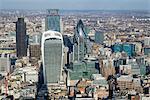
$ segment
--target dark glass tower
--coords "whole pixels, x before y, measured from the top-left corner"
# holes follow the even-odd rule
[[[17,57],[19,58],[23,58],[21,57],[27,56],[27,42],[26,27],[26,23],[24,22],[24,18],[18,18],[18,21],[16,23],[16,43]]]
[[[48,9],[47,12],[47,14],[45,22],[45,29],[46,31],[51,30],[60,32],[60,19],[59,10],[57,9]]]

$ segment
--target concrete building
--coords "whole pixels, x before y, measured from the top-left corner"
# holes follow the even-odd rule
[[[109,75],[114,75],[115,73],[115,67],[113,65],[113,61],[111,60],[103,60],[101,61],[100,62],[100,73],[107,79]]]
[[[120,71],[118,72],[121,74],[131,74],[132,73],[131,70],[131,65],[120,65],[119,68]]]
[[[40,44],[30,44],[29,47],[29,51],[30,55],[29,53],[31,59],[35,59],[34,58],[38,60],[40,59],[41,55],[41,49],[39,48],[41,48]]]
[[[10,69],[10,58],[8,54],[6,57],[3,55],[1,55],[0,58],[0,74],[4,75],[3,76],[7,75],[10,71],[11,67]]]
[[[150,37],[145,37],[144,40],[144,45],[146,46],[150,46]]]
[[[117,79],[117,84],[118,82],[117,88],[118,86],[120,90],[134,90],[139,93],[143,93],[143,89],[141,85],[141,80],[138,78],[134,78],[128,75],[122,75],[118,78]]]

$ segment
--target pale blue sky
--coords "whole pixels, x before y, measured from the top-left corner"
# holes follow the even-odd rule
[[[150,10],[150,0],[0,0],[0,8],[3,9],[43,9],[54,8],[70,10],[74,9],[79,10]]]

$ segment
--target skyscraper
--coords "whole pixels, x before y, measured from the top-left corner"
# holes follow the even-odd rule
[[[57,9],[48,9],[47,11],[47,15],[45,21],[45,29],[46,31],[51,30],[60,32],[61,31],[60,26],[60,21],[59,10]]]
[[[26,27],[26,23],[24,22],[24,18],[18,18],[18,21],[16,23],[16,43],[17,57],[19,58],[23,58],[21,57],[27,56],[27,42]]]
[[[43,33],[42,40],[42,45],[41,49],[42,53],[42,57],[44,78],[44,83],[48,85],[55,84],[57,85],[62,80],[62,76],[63,62],[63,52],[64,52],[63,50],[64,46],[63,42],[63,38],[61,34],[61,33],[54,31],[47,31]]]
[[[85,55],[87,52],[87,45],[86,47],[87,39],[87,33],[86,35],[84,25],[82,21],[83,20],[79,20],[79,23],[78,21],[77,25],[75,29],[74,42],[73,50],[74,48],[73,52],[74,50],[74,58],[73,56],[74,60],[75,61],[79,61],[83,60]]]

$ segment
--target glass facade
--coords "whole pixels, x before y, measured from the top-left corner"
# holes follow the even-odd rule
[[[44,58],[45,74],[47,75],[45,75],[47,83],[57,83],[59,82],[61,78],[62,62],[62,41],[61,39],[53,38],[48,38],[50,39],[46,39],[44,45]]]
[[[129,55],[130,57],[135,55],[135,45],[133,44],[123,44],[123,51],[127,53],[128,57]]]
[[[113,50],[115,53],[118,52],[122,52],[122,44],[114,44],[113,46]]]
[[[116,52],[120,52],[124,51],[129,57],[134,56],[135,56],[135,44],[131,44],[125,43],[123,44],[114,44],[113,46],[113,50],[116,54]]]
[[[58,10],[56,9],[51,9],[46,12],[48,13],[45,21],[46,21],[45,23],[46,25],[45,24],[46,29],[45,27],[46,31],[51,30],[60,32],[60,17],[58,13]]]
[[[97,31],[95,33],[95,42],[101,44],[103,44],[104,38],[104,33]]]
[[[18,21],[16,23],[16,43],[17,57],[19,58],[23,58],[21,57],[27,56],[27,41],[28,39],[26,33],[26,23],[24,22],[24,18],[18,18]]]
[[[98,74],[99,72],[99,66],[96,66],[100,64],[96,62],[98,61],[89,61],[91,62],[87,61],[83,61],[85,62],[74,62],[73,64],[73,68],[70,72],[69,70],[70,79],[73,80],[80,80],[81,78],[90,79],[91,79],[92,74]]]
[[[150,53],[150,47],[146,47],[148,48],[144,48],[144,53],[145,55],[149,55]]]
[[[60,16],[56,15],[58,16],[49,15],[51,16],[47,16],[46,21],[46,32],[48,30],[59,31],[60,33]]]
[[[87,52],[87,45],[86,47],[87,39],[87,34],[85,33],[85,29],[82,21],[80,19],[77,25],[76,30],[74,37],[74,61],[79,61],[83,60],[85,55]]]
[[[29,44],[34,44],[32,43],[40,44],[41,42],[41,40],[42,34],[38,33],[40,34],[34,34],[29,36]]]

